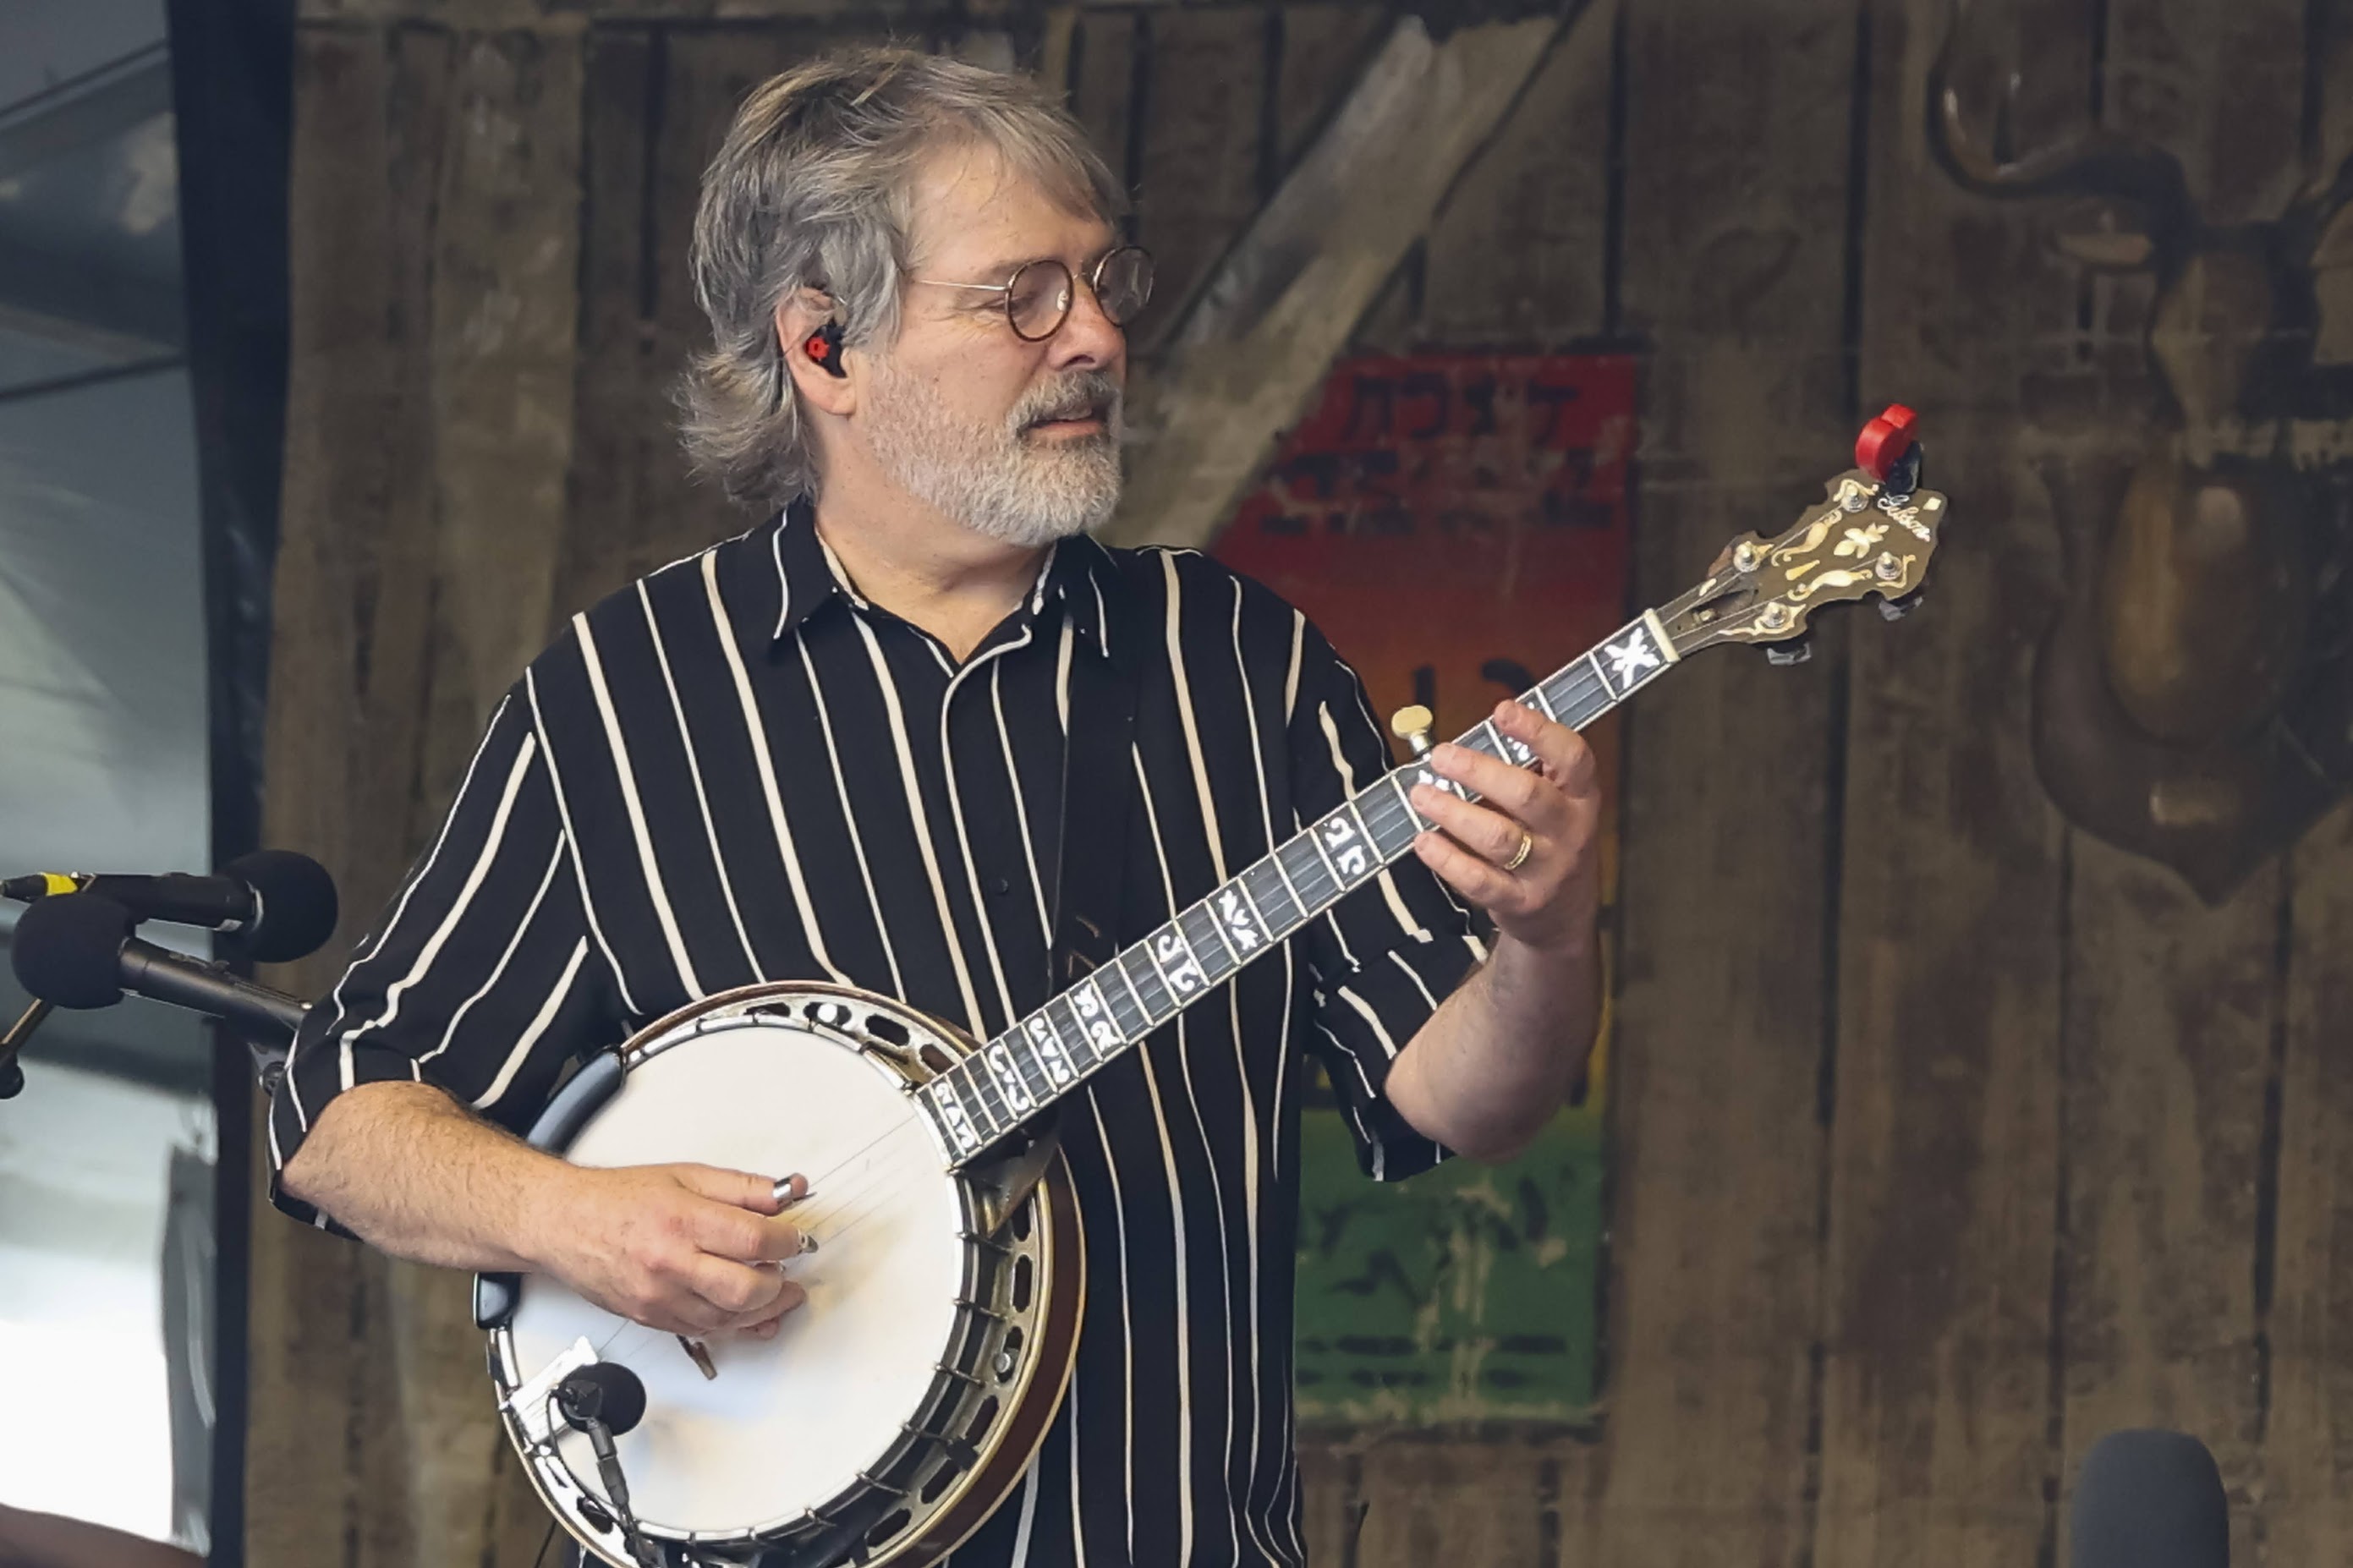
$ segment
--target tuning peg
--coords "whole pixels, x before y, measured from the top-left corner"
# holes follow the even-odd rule
[[[1769,664],[1780,667],[1788,667],[1809,662],[1811,657],[1811,639],[1810,634],[1786,642],[1765,645],[1764,650]]]
[[[1431,735],[1435,717],[1427,706],[1413,704],[1399,709],[1391,716],[1390,728],[1394,735],[1406,742],[1416,757],[1427,755],[1432,748]]]
[[[1866,423],[1858,437],[1854,452],[1856,466],[1883,482],[1914,445],[1916,416],[1913,410],[1902,405],[1890,404],[1882,414]]]
[[[1876,607],[1883,618],[1891,622],[1899,621],[1918,607],[1923,596],[1923,591],[1916,590],[1911,594],[1899,598],[1875,600]]]

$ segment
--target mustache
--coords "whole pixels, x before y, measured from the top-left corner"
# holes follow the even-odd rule
[[[1097,418],[1110,425],[1117,421],[1124,395],[1119,381],[1107,371],[1079,372],[1060,381],[1039,387],[1026,395],[1014,410],[1009,422],[1018,433],[1050,421]]]

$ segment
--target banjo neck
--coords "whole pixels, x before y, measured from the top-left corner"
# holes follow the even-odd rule
[[[1124,1054],[1403,857],[1427,823],[1410,805],[1409,786],[1423,782],[1472,800],[1475,794],[1438,775],[1419,758],[1378,778],[915,1091],[921,1108],[959,1171]],[[1895,405],[1866,426],[1855,451],[1857,466],[1825,483],[1826,500],[1813,503],[1778,537],[1746,534],[1731,542],[1705,578],[1677,598],[1641,615],[1520,697],[1522,703],[1573,729],[1584,729],[1696,650],[1721,643],[1788,644],[1805,635],[1811,614],[1826,605],[1873,597],[1891,620],[1915,603],[1946,516],[1947,497],[1916,488],[1921,461],[1911,411]],[[1487,721],[1456,738],[1456,744],[1525,767],[1534,755]]]
[[[1310,922],[1403,857],[1427,823],[1409,803],[1409,786],[1423,782],[1472,800],[1476,794],[1440,777],[1419,759],[1380,777],[1010,1027],[917,1091],[959,1170]],[[1658,612],[1650,610],[1519,698],[1524,704],[1572,729],[1582,730],[1672,667],[1682,657]],[[1455,739],[1459,745],[1525,767],[1534,753],[1486,721]]]

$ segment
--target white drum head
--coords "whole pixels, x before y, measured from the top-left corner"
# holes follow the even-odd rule
[[[798,1172],[810,1177],[811,1195],[795,1212],[820,1248],[784,1266],[809,1294],[770,1342],[728,1335],[703,1342],[718,1377],[707,1380],[677,1339],[601,1311],[548,1278],[527,1275],[511,1328],[514,1368],[525,1381],[580,1339],[644,1379],[649,1414],[617,1446],[635,1514],[649,1532],[745,1537],[786,1524],[842,1492],[887,1452],[931,1387],[955,1327],[962,1269],[959,1194],[913,1106],[893,1079],[843,1044],[784,1019],[752,1016],[713,1026],[641,1061],[566,1152],[575,1163],[605,1167],[691,1161],[777,1177]],[[559,1447],[569,1471],[592,1494],[604,1496],[585,1436],[566,1433]]]

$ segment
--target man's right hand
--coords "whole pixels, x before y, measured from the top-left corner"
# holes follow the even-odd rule
[[[772,1178],[692,1163],[607,1169],[569,1166],[554,1202],[538,1206],[530,1254],[541,1268],[598,1306],[653,1329],[698,1338],[737,1330],[772,1338],[783,1315],[803,1303],[807,1293],[776,1267],[805,1250],[801,1231],[777,1215],[807,1190],[801,1178],[793,1178],[792,1198],[779,1202]]]

